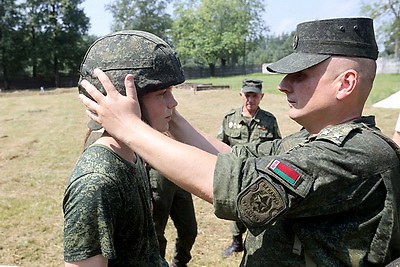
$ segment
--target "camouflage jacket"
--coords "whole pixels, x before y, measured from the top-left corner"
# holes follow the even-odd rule
[[[254,266],[305,266],[305,253],[318,266],[381,266],[400,256],[399,233],[400,165],[397,146],[382,137],[375,125],[374,117],[364,117],[359,120],[344,124],[327,127],[318,134],[311,135],[305,129],[283,139],[264,143],[258,146],[236,147],[231,154],[222,154],[218,156],[214,180],[214,206],[216,215],[221,218],[234,220],[239,218],[250,230],[245,243],[246,251],[241,265]]]
[[[101,254],[110,261],[108,266],[162,266],[167,263],[161,259],[152,219],[150,199],[149,182],[143,164],[139,157],[136,164],[128,163],[107,147],[99,145],[92,145],[85,150],[77,162],[68,182],[64,195],[63,207],[64,215],[64,261],[80,261]]]
[[[274,115],[264,110],[259,109],[254,117],[244,117],[242,114],[242,108],[236,108],[238,109],[233,109],[225,115],[219,132],[217,138],[223,142],[231,146],[238,144],[248,143],[251,142],[258,143],[282,138],[281,136],[277,121]]]

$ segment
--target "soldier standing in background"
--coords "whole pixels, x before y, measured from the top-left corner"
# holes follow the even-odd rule
[[[217,138],[231,147],[238,144],[243,144],[250,143],[259,144],[266,141],[270,141],[276,139],[281,139],[280,131],[275,116],[271,113],[260,108],[259,105],[264,96],[262,89],[262,81],[257,79],[244,79],[240,94],[242,102],[242,106],[232,110],[225,115],[219,132]],[[245,225],[239,221],[235,221],[230,224],[230,230],[232,234],[232,242],[230,246],[223,251],[222,256],[227,257],[234,253],[243,251],[243,235],[246,231]]]
[[[185,267],[191,259],[191,251],[197,235],[197,224],[193,202],[192,194],[182,189],[166,178],[159,172],[150,166],[147,167],[152,195],[153,209],[153,218],[158,241],[160,248],[160,255],[165,259],[166,252],[167,240],[165,237],[165,230],[169,217],[170,217],[176,229],[177,233],[173,258],[170,267]]]

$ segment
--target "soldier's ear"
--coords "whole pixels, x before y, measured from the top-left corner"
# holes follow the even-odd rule
[[[358,84],[358,73],[357,71],[353,69],[349,69],[344,72],[337,78],[338,86],[336,97],[338,100],[342,100],[346,98],[348,96],[354,91]]]

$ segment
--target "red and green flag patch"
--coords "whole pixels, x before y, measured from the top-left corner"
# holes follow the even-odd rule
[[[269,169],[271,170],[275,173],[280,177],[282,178],[287,182],[292,185],[295,185],[298,180],[299,180],[300,176],[300,174],[294,170],[278,160],[275,160],[270,164]]]

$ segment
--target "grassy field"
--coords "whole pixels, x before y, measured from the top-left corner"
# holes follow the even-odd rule
[[[37,266],[61,266],[63,262],[62,255],[62,201],[64,186],[72,168],[82,149],[87,119],[84,108],[78,100],[76,87],[50,90],[41,95],[38,90],[29,90],[0,93],[0,265]],[[239,90],[244,76],[200,80],[191,80],[190,82],[210,82],[214,84],[231,84],[231,90],[211,90],[195,92],[177,88],[174,93],[179,103],[178,110],[195,125],[209,134],[216,135],[223,116],[229,109],[240,106]],[[213,214],[213,210],[211,205],[194,197],[199,227],[198,237],[193,249],[193,258],[189,266],[238,266],[241,258],[241,253],[227,259],[220,256],[223,249],[230,243],[229,222],[217,219]],[[378,124],[385,134],[392,136],[399,110],[372,108],[372,104],[400,90],[400,74],[396,75],[378,75],[374,88],[365,110],[365,114],[376,114]],[[264,80],[265,96],[261,106],[276,115],[281,131],[284,136],[299,129],[299,126],[287,118],[287,106],[285,96],[277,91],[276,86],[283,76],[275,75],[254,74],[247,76]],[[167,260],[171,258],[175,233],[172,223],[168,223],[167,232],[168,243]]]

